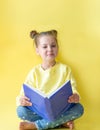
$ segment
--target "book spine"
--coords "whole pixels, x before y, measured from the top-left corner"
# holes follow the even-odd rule
[[[54,119],[53,113],[50,101],[47,97],[45,100],[45,105],[47,113],[46,115],[47,115],[46,119],[47,117],[47,120],[51,121],[55,120]]]

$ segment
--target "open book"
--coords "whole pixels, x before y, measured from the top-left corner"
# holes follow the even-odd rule
[[[26,84],[23,84],[23,87],[25,95],[26,96],[31,99],[29,100],[32,102],[32,106],[27,106],[29,109],[35,112],[39,115],[45,119],[50,120],[48,121],[52,121],[54,120],[62,114],[60,113],[62,113],[69,108],[71,104],[67,101],[70,95],[72,95],[72,90],[70,81],[68,81],[65,83],[59,88],[54,92],[48,96],[48,97],[38,90],[37,89],[30,86]]]

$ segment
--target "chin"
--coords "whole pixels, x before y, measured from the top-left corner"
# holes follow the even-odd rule
[[[48,62],[52,62],[55,61],[55,58],[48,58],[47,60]]]

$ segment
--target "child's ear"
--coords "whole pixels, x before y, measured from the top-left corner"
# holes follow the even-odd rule
[[[39,55],[39,51],[37,47],[36,50],[37,55]]]

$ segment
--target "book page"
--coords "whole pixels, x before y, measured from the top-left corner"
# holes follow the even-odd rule
[[[47,96],[49,98],[56,93],[61,90],[61,88],[65,86],[69,81],[70,80],[67,81],[60,87],[55,91],[51,93]]]

